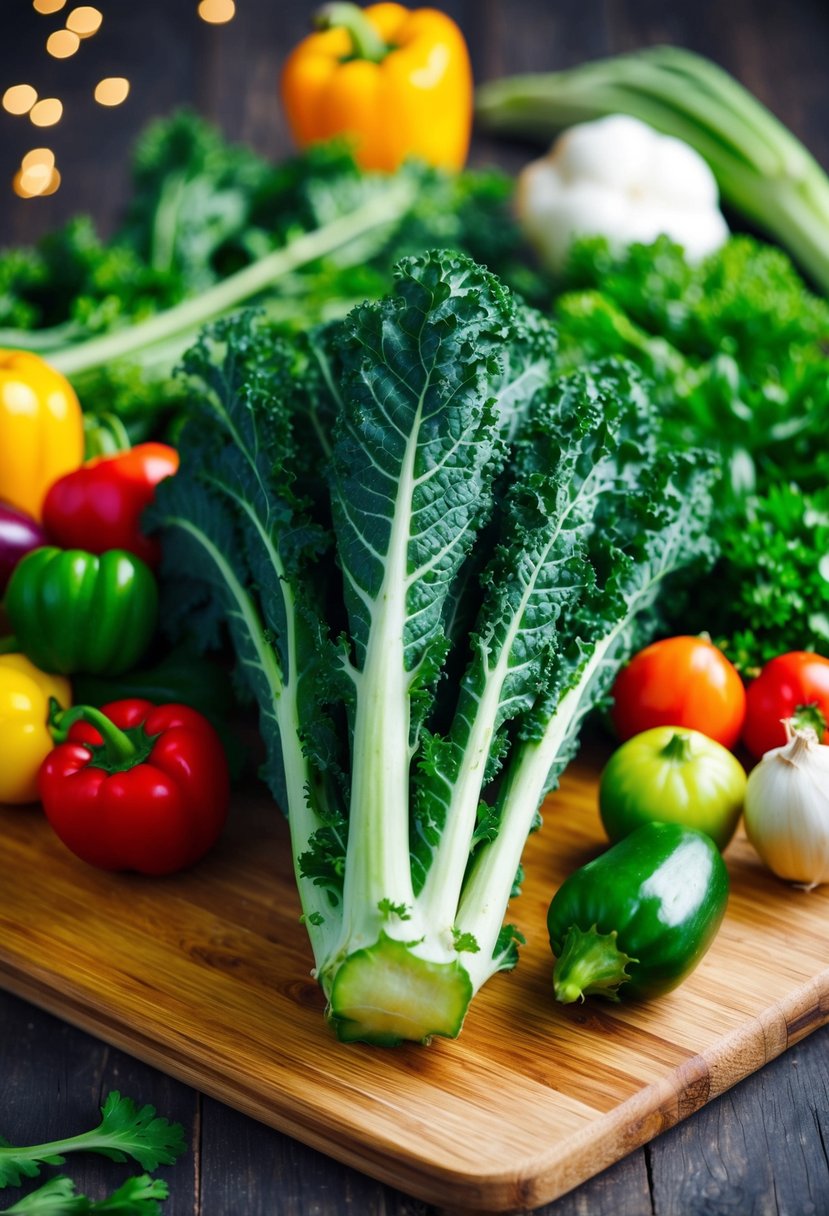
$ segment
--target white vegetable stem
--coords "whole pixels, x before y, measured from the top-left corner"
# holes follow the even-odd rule
[[[537,811],[548,785],[549,775],[578,716],[579,707],[585,692],[616,641],[623,626],[622,621],[596,645],[578,680],[562,698],[541,739],[524,744],[507,776],[501,796],[502,818],[498,835],[495,840],[483,847],[475,862],[463,892],[456,922],[457,931],[473,933],[480,947],[477,953],[463,956],[475,993],[498,968],[493,955],[506,910],[512,884]]]
[[[342,942],[352,951],[374,942],[385,919],[380,912],[381,900],[402,907],[411,917],[414,901],[409,854],[410,687],[412,676],[406,671],[403,634],[406,619],[407,571],[415,462],[420,418],[419,412],[408,439],[396,492],[396,500],[382,584],[376,599],[367,596],[352,579],[354,590],[363,596],[372,621],[362,671],[352,671],[356,693],[349,828],[343,898]],[[405,939],[419,936],[407,922]]]
[[[403,178],[389,178],[388,188],[351,212],[294,239],[287,245],[268,254],[201,293],[142,322],[52,353],[48,358],[53,367],[70,376],[105,365],[117,359],[144,356],[144,352],[158,343],[168,343],[177,337],[191,335],[205,324],[244,304],[293,271],[331,253],[385,223],[396,223],[412,204],[414,186]]]
[[[803,144],[756,98],[731,75],[706,58],[677,47],[662,46],[591,62],[566,71],[508,78],[484,84],[477,91],[476,117],[483,128],[547,142],[565,127],[609,114],[628,114],[686,142],[704,158],[715,174],[723,200],[785,247],[822,289],[829,290],[829,177]]]

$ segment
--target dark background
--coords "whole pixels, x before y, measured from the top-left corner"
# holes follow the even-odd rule
[[[316,0],[236,0],[236,17],[226,25],[210,26],[197,16],[197,0],[93,0],[104,17],[101,29],[68,60],[54,60],[44,50],[49,32],[62,26],[75,0],[54,16],[37,15],[29,0],[0,0],[0,93],[12,83],[32,83],[41,96],[57,96],[64,102],[64,116],[56,127],[37,129],[24,117],[13,117],[0,110],[0,244],[27,242],[80,210],[95,216],[103,233],[110,231],[128,192],[130,148],[146,120],[185,103],[217,122],[230,138],[250,143],[258,151],[276,159],[291,149],[278,98],[278,75],[284,55],[307,31]],[[564,68],[590,58],[662,42],[679,44],[708,55],[735,74],[803,140],[823,164],[829,167],[829,2],[823,0],[531,0],[448,0],[440,5],[457,19],[467,38],[477,81],[519,72]],[[64,181],[55,196],[28,200],[16,199],[10,184],[21,157],[31,146],[52,146]],[[104,75],[126,75],[132,86],[127,102],[110,110],[96,104],[91,96],[95,82]],[[494,160],[512,169],[528,158],[524,154],[478,137],[471,155],[476,164]]]
[[[265,0],[237,0],[237,16],[226,26],[209,26],[198,18],[196,0],[96,0],[105,17],[102,28],[70,60],[53,60],[44,51],[47,35],[62,24],[73,3],[54,16],[37,15],[28,0],[0,2],[0,91],[22,81],[64,101],[64,117],[58,126],[41,130],[0,110],[0,245],[31,241],[79,210],[92,214],[104,234],[112,230],[128,192],[130,147],[145,121],[186,103],[220,124],[227,135],[277,159],[290,149],[276,90],[280,65],[288,49],[307,31],[311,4]],[[0,1133],[18,1143],[30,1143],[88,1127],[103,1093],[114,1087],[184,1122],[193,1148],[175,1167],[162,1172],[172,1186],[165,1216],[435,1216],[432,1210],[275,1133],[19,1001],[0,993]],[[570,66],[584,59],[662,42],[683,45],[710,56],[732,72],[782,119],[829,169],[829,5],[826,0],[672,0],[449,0],[441,6],[455,16],[468,38],[476,79]],[[672,1131],[543,1211],[546,1216],[819,1216],[829,1212],[829,1029],[821,1030]],[[21,157],[30,147],[51,146],[64,181],[54,197],[23,201],[14,196],[10,184]],[[70,1172],[80,1185],[99,1195],[119,1184],[128,1168],[92,1159],[72,1163]],[[123,75],[131,79],[131,95],[121,107],[106,110],[92,101],[93,84],[105,75]],[[471,159],[516,168],[528,158],[528,151],[476,138]]]

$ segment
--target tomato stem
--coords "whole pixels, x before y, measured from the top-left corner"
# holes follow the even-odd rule
[[[682,763],[688,762],[692,757],[691,740],[688,732],[683,732],[676,730],[662,749],[662,755],[667,758]]]
[[[818,741],[823,740],[827,727],[827,721],[817,702],[813,701],[796,706],[795,710],[790,719],[792,731],[802,731],[808,729],[814,730]]]

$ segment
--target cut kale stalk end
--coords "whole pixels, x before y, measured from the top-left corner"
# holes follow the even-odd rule
[[[471,981],[460,961],[438,962],[418,957],[415,944],[398,941],[381,932],[379,940],[372,946],[354,952],[336,969],[330,993],[329,1015],[341,1041],[369,1041],[379,1045],[396,1045],[403,1041],[427,1042],[434,1036],[456,1037],[460,1031],[466,1011],[473,994]]]

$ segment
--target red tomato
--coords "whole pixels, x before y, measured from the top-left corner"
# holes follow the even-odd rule
[[[659,726],[678,726],[697,730],[731,750],[740,737],[745,714],[745,690],[739,673],[722,652],[704,637],[678,636],[657,641],[636,654],[620,672],[612,689],[613,705],[610,716],[619,737],[624,741],[643,731]]]
[[[829,743],[829,731],[825,728],[829,719],[829,659],[811,652],[796,651],[777,656],[765,665],[760,674],[748,685],[746,718],[743,733],[743,742],[752,755],[759,758],[768,750],[784,745],[787,740],[783,720],[797,715],[799,711],[814,707],[818,711],[807,715],[805,721],[816,728],[822,743]]]

